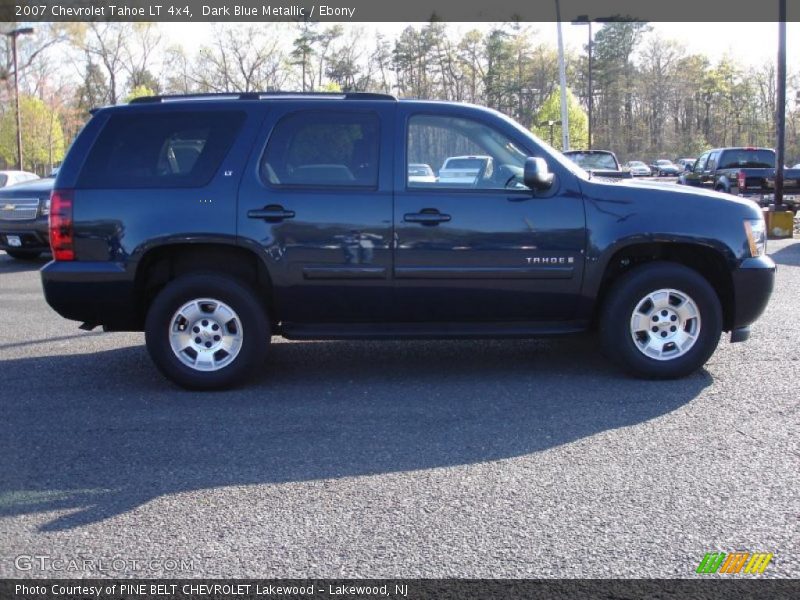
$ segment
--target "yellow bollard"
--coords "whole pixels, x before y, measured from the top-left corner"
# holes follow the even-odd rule
[[[765,218],[768,239],[784,239],[793,237],[794,219],[793,211],[787,210],[777,211],[766,208],[762,210]]]

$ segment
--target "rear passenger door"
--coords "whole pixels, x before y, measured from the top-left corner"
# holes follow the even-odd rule
[[[391,138],[395,108],[395,102],[345,100],[271,101],[268,116],[239,193],[238,232],[240,243],[253,247],[265,257],[272,280],[279,317],[287,323],[319,323],[384,321],[391,315],[392,171],[393,152]]]

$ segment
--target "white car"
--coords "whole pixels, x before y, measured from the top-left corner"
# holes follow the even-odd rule
[[[33,173],[24,171],[10,170],[0,171],[0,188],[7,187],[21,183],[34,180],[39,179],[39,176]]]
[[[791,168],[794,169],[800,169],[800,163],[796,164]]]
[[[437,180],[432,168],[428,164],[420,163],[412,163],[408,165],[408,183],[414,184],[435,183]]]
[[[623,169],[629,171],[633,177],[640,176],[651,176],[651,169],[644,162],[640,161],[629,161],[623,165]]]
[[[484,178],[491,176],[493,168],[493,161],[492,156],[474,155],[472,156],[457,156],[447,158],[439,172],[439,183],[453,185],[467,185],[471,186],[476,184],[479,177]]]

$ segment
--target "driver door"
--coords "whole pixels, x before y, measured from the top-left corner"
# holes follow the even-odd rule
[[[438,112],[429,105],[422,109],[400,104],[396,137],[405,141],[405,152],[397,153],[395,173],[394,252],[395,303],[398,320],[407,322],[442,321],[539,321],[566,320],[574,315],[584,266],[585,224],[583,202],[576,177],[559,164],[548,165],[557,174],[552,189],[536,194],[521,183],[525,158],[532,155],[547,156],[500,118],[475,116],[475,111],[456,112],[451,105]],[[452,157],[490,157],[473,178],[439,176],[442,166]],[[408,176],[409,164],[428,164],[437,176],[436,181],[418,181]]]

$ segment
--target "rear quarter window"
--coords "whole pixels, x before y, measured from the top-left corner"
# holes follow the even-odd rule
[[[179,112],[120,114],[111,116],[90,151],[79,178],[77,186],[85,188],[181,188],[202,187],[210,182],[230,148],[245,118],[243,111],[187,111]]]

